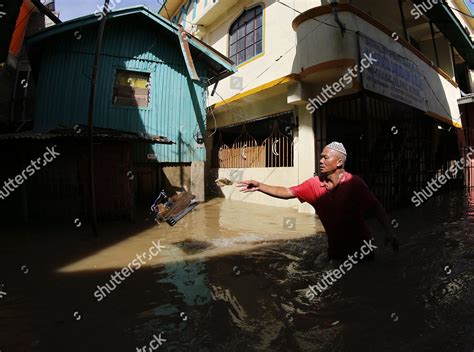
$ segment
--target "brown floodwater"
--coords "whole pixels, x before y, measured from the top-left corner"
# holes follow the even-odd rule
[[[327,240],[320,222],[313,215],[299,214],[294,210],[220,199],[215,199],[200,205],[173,228],[165,224],[158,225],[144,215],[137,218],[136,224],[118,223],[102,225],[99,239],[90,238],[85,221],[79,228],[73,218],[68,226],[40,224],[1,229],[0,241],[0,351],[137,351],[159,335],[165,340],[158,349],[167,351],[474,351],[474,193],[470,196],[458,191],[435,197],[419,208],[412,207],[390,213],[401,241],[400,253],[395,255],[381,245],[382,231],[378,225],[371,222],[377,245],[375,261],[358,264],[333,285],[310,302],[305,295],[308,285],[318,283],[324,272],[336,268],[341,262],[327,262]],[[110,275],[131,263],[139,253],[147,252],[158,239],[163,247],[156,256],[146,258],[140,268],[112,287]],[[112,288],[99,302],[94,295],[97,285]]]

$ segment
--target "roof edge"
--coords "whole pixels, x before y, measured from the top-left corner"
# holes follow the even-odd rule
[[[73,30],[77,28],[98,23],[101,18],[100,12],[97,9],[94,13],[55,25],[32,35],[27,38],[27,45],[31,46],[58,34]],[[179,27],[159,14],[152,11],[147,7],[143,5],[139,5],[120,9],[107,13],[107,19],[113,19],[133,14],[141,14],[146,16],[155,22],[159,24],[172,33],[177,36],[179,35]],[[235,65],[231,60],[207,44],[192,35],[188,32],[186,32],[189,38],[189,42],[193,47],[201,52],[218,64],[224,68],[223,73],[216,76],[214,80],[218,77],[221,79],[237,72]]]

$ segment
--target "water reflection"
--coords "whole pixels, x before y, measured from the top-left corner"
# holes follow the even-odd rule
[[[360,351],[433,350],[461,350],[468,347],[472,337],[470,316],[474,313],[472,297],[472,249],[468,240],[473,231],[466,231],[466,220],[472,225],[473,203],[464,208],[463,195],[453,193],[435,198],[416,213],[412,208],[396,213],[404,246],[398,257],[383,249],[379,241],[376,261],[358,265],[327,290],[310,302],[304,295],[307,285],[316,283],[324,272],[338,267],[339,263],[327,261],[326,254],[327,245],[324,236],[294,238],[290,240],[267,242],[265,246],[248,249],[242,253],[208,258],[204,262],[210,300],[203,303],[207,312],[205,328],[199,327],[199,334],[212,344],[208,349],[214,351],[230,350],[269,351]],[[247,233],[253,226],[240,225],[238,237],[210,239],[206,245],[195,243],[200,250],[230,247],[248,242],[261,243],[262,235]],[[223,209],[220,224],[230,224],[229,209]],[[190,286],[183,286],[197,298],[204,296]],[[272,219],[267,214],[263,222],[270,226]],[[249,222],[256,220],[249,216]],[[185,304],[190,308],[194,304]]]
[[[317,283],[324,272],[338,267],[340,263],[327,261],[327,242],[320,224],[311,216],[284,209],[223,200],[215,200],[200,206],[175,227],[155,226],[114,241],[115,230],[102,240],[102,247],[70,237],[50,235],[47,242],[40,236],[31,239],[26,248],[23,241],[11,240],[0,259],[10,288],[8,299],[0,302],[0,349],[5,346],[5,350],[84,351],[126,351],[147,344],[154,334],[162,333],[167,342],[159,348],[168,351],[470,351],[474,348],[473,232],[474,193],[453,192],[435,197],[421,207],[403,210],[390,214],[401,225],[397,228],[402,244],[399,255],[385,250],[377,239],[376,261],[359,264],[311,302],[304,296],[308,285]],[[167,247],[100,303],[93,300],[92,293],[95,287],[149,246],[157,238]],[[289,216],[296,220],[296,229],[283,228],[283,219]],[[19,269],[25,262],[29,258],[29,284]],[[72,309],[79,310],[83,318],[79,324],[72,319]],[[67,253],[78,246],[84,246],[83,255]],[[371,224],[376,237],[384,231],[375,224]]]

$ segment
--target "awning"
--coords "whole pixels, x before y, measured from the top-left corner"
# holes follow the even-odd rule
[[[25,140],[54,140],[61,139],[84,140],[88,140],[88,130],[87,126],[81,125],[77,125],[72,128],[67,128],[55,129],[44,133],[28,131],[17,133],[0,134],[0,141]],[[129,132],[110,129],[98,128],[94,128],[94,140],[107,141],[114,141],[137,142],[155,144],[175,144],[166,137],[137,132]]]

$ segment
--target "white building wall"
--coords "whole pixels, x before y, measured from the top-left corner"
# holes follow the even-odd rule
[[[458,123],[460,114],[457,101],[460,96],[459,88],[455,86],[412,52],[376,27],[355,15],[348,12],[341,12],[340,17],[341,21],[349,28],[353,29],[374,40],[400,55],[409,59],[418,65],[421,75],[425,77],[428,84],[425,90],[427,102],[428,111],[447,119]],[[320,42],[325,41],[324,50],[319,51],[311,46],[298,46],[298,61],[300,65],[306,67],[333,59],[351,58],[358,61],[358,36],[354,33],[347,33],[342,37],[338,28],[326,26],[317,31],[313,31],[313,21],[309,20],[300,24],[298,28],[298,38],[306,37],[313,42]],[[440,56],[444,63],[450,61],[449,51]],[[334,21],[327,22],[336,25]]]
[[[342,36],[332,14],[323,15],[317,20],[328,22],[329,26],[310,20],[303,22],[296,31],[292,27],[292,20],[300,14],[274,1],[241,0],[237,1],[232,0],[222,1],[229,5],[228,9],[214,21],[206,24],[209,8],[203,9],[200,18],[199,7],[203,5],[203,0],[199,0],[195,24],[202,19],[205,26],[200,28],[203,40],[224,55],[228,55],[228,33],[231,25],[244,9],[259,4],[264,4],[264,51],[262,56],[238,67],[238,72],[231,77],[219,82],[216,95],[210,98],[209,104],[219,103],[236,95],[270,83],[318,64],[339,60],[349,59],[358,62],[359,54],[357,37],[353,33],[347,32]],[[452,84],[409,50],[398,43],[391,37],[366,21],[348,12],[340,12],[340,19],[349,28],[364,34],[417,63],[433,90],[427,89],[428,108],[435,114],[457,121],[459,114],[457,99],[460,93]],[[315,165],[315,140],[312,117],[303,105],[297,105],[299,126],[295,133],[294,168],[249,168],[243,170],[243,179],[253,179],[269,184],[289,187],[300,183],[313,176]],[[293,109],[295,105],[287,104],[288,88],[274,87],[267,90],[277,92],[250,102],[224,105],[215,110],[216,122],[215,128]],[[226,198],[270,205],[298,208],[301,212],[315,213],[311,206],[301,204],[296,200],[279,200],[260,193],[245,194],[238,191],[235,186],[224,186],[222,190]],[[327,1],[291,0],[285,2],[301,11],[327,3]],[[378,19],[387,10],[381,2],[361,0],[353,2],[374,3],[373,15]],[[234,169],[218,169],[219,178],[230,178]],[[395,21],[386,25],[401,35],[402,31],[401,24]],[[451,58],[446,52],[441,55],[440,59],[445,67],[449,66]],[[238,89],[230,81],[242,78],[242,87]],[[440,42],[440,47],[447,45],[445,40]],[[211,118],[207,124],[212,127],[213,122]],[[330,75],[326,83],[332,83]],[[471,71],[472,82],[474,77]]]
[[[270,1],[243,0],[229,10],[226,16],[222,17],[219,21],[210,26],[205,41],[224,55],[228,55],[229,30],[231,25],[240,15],[244,9],[259,4],[264,4],[264,42],[263,55],[239,66],[237,73],[219,83],[218,92],[224,100],[232,96],[288,75],[293,72],[294,59],[296,52],[296,35],[291,25],[292,21],[295,16],[295,12],[276,2]],[[242,78],[243,89],[235,89],[230,83],[237,78]],[[221,100],[217,95],[210,101],[211,105]],[[267,19],[274,19],[270,21]]]

